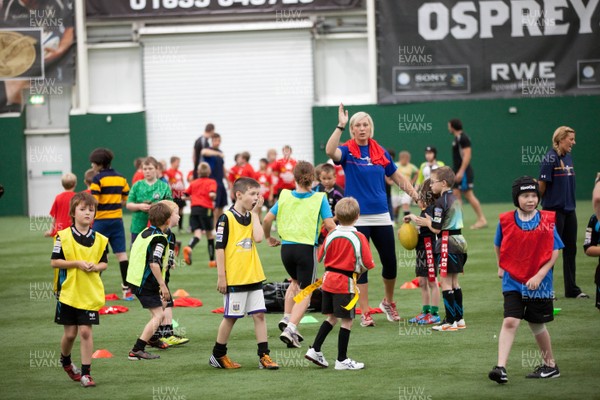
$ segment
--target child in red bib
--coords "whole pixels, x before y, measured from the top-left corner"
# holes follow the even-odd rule
[[[513,201],[517,209],[500,215],[495,241],[495,249],[498,260],[498,275],[502,280],[502,289],[504,297],[504,319],[499,337],[497,365],[489,372],[489,378],[501,384],[508,383],[506,367],[511,347],[516,335],[517,328],[523,318],[527,321],[538,345],[544,362],[525,378],[559,378],[560,373],[553,356],[550,336],[544,324],[553,320],[553,300],[554,296],[552,268],[559,254],[559,249],[564,247],[555,227],[555,214],[551,211],[537,211],[540,197],[538,182],[526,175],[514,181],[512,188]]]

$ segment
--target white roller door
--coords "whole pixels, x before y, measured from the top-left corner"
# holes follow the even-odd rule
[[[144,56],[144,92],[147,115],[148,152],[158,158],[168,159],[172,154],[182,157],[182,171],[187,173],[192,167],[191,158],[193,143],[202,132],[206,123],[212,122],[223,138],[222,147],[226,155],[226,166],[232,166],[234,153],[249,151],[252,155],[251,164],[256,167],[260,158],[265,157],[267,148],[276,148],[280,155],[282,145],[291,144],[296,159],[313,160],[312,119],[311,108],[313,104],[313,55],[311,35],[308,29],[290,30],[175,34],[143,36]],[[337,121],[332,115],[332,125]]]

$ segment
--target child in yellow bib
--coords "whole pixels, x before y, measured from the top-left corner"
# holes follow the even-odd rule
[[[276,369],[280,368],[270,357],[265,316],[266,309],[262,287],[265,277],[255,244],[263,241],[263,235],[258,214],[265,200],[260,195],[260,184],[254,179],[243,177],[234,181],[233,192],[236,200],[234,205],[220,217],[217,223],[216,239],[217,283],[217,290],[224,295],[224,317],[219,327],[217,337],[209,363],[213,368],[233,369],[240,368],[240,364],[232,361],[227,354],[227,343],[235,322],[246,314],[251,315],[254,321],[255,333],[257,341],[259,362],[259,369]]]
[[[55,317],[55,322],[64,326],[64,332],[61,342],[61,364],[70,378],[81,383],[85,387],[96,386],[90,374],[93,348],[92,325],[99,325],[98,310],[105,304],[104,289],[99,273],[107,268],[107,238],[91,229],[98,203],[90,193],[82,192],[74,195],[70,202],[70,214],[73,220],[73,225],[56,233],[50,265],[54,268],[54,290],[58,299]],[[71,351],[78,333],[80,340],[82,370],[78,369],[71,361]]]

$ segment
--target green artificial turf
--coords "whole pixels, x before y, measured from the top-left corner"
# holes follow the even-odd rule
[[[464,230],[469,249],[465,275],[461,277],[467,330],[442,333],[405,323],[420,311],[420,290],[396,290],[396,299],[403,321],[398,324],[388,322],[382,314],[375,315],[376,328],[361,328],[357,319],[352,332],[348,355],[366,365],[363,371],[335,371],[332,367],[321,369],[304,359],[304,353],[314,337],[323,318],[319,313],[312,313],[320,323],[299,325],[305,340],[302,349],[287,349],[279,339],[277,324],[281,314],[267,314],[271,355],[282,367],[276,371],[258,370],[252,318],[245,318],[237,322],[228,345],[230,357],[243,365],[240,370],[216,370],[207,365],[222,316],[210,311],[222,305],[222,297],[216,290],[216,269],[208,269],[205,239],[195,249],[193,266],[182,266],[173,272],[170,286],[173,292],[181,287],[205,304],[200,308],[174,308],[180,332],[192,340],[186,345],[166,350],[149,349],[162,357],[157,361],[128,361],[127,354],[150,316],[137,302],[115,301],[106,304],[128,306],[129,313],[101,316],[101,324],[94,328],[94,348],[110,350],[114,358],[93,360],[92,373],[98,387],[85,389],[68,379],[59,362],[62,327],[53,323],[55,300],[51,292],[52,269],[49,264],[52,241],[42,236],[48,223],[40,218],[10,217],[0,218],[1,300],[0,324],[4,346],[0,363],[1,399],[134,399],[157,400],[299,398],[322,399],[483,399],[540,398],[551,399],[600,398],[596,384],[600,374],[600,328],[598,311],[594,306],[594,272],[598,260],[586,257],[581,248],[586,225],[591,212],[590,202],[580,202],[578,206],[579,230],[577,264],[577,284],[593,298],[586,300],[564,299],[562,280],[562,258],[558,261],[555,275],[556,307],[563,309],[548,326],[561,375],[558,379],[535,381],[523,379],[540,361],[539,352],[525,323],[518,332],[507,367],[509,384],[501,386],[487,379],[487,373],[496,363],[498,335],[502,321],[503,304],[493,248],[493,240],[498,213],[514,208],[509,204],[485,204],[483,208],[490,223],[488,228],[476,231]],[[259,251],[268,281],[282,281],[286,276],[279,257],[279,250],[261,243]],[[414,254],[398,246],[398,289],[401,284],[414,278]],[[106,292],[120,294],[120,275],[117,260],[110,254],[109,268],[103,275]],[[380,275],[374,271],[370,276],[370,304],[376,308],[384,293]],[[326,357],[332,365],[337,355],[337,331],[336,327],[322,347]],[[465,227],[475,221],[471,207],[465,206]],[[73,351],[73,362],[80,363],[78,340]],[[183,232],[179,238],[186,244],[191,235]]]

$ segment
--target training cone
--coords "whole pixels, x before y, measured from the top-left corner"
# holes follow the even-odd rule
[[[407,282],[406,282],[402,285],[401,285],[400,289],[417,289],[418,287],[418,285],[415,285],[413,282],[409,281]]]
[[[173,294],[174,297],[188,297],[189,295],[189,294],[186,290],[182,289],[177,289]]]
[[[419,282],[419,278],[416,278],[411,281],[411,282],[418,287],[420,287]]]
[[[309,315],[305,315],[301,320],[300,323],[303,324],[318,323],[318,320],[314,317]]]
[[[109,351],[105,349],[99,349],[93,353],[92,358],[96,359],[101,358],[112,358],[113,356],[113,354]]]
[[[172,319],[172,325],[174,329],[175,329],[179,327],[179,323],[174,319]]]
[[[559,312],[563,309],[561,308],[554,308],[553,311],[553,315],[555,315],[559,314]]]
[[[412,250],[416,248],[418,241],[418,233],[416,227],[410,223],[404,222],[398,230],[398,238],[401,244],[404,248],[408,250]]]

